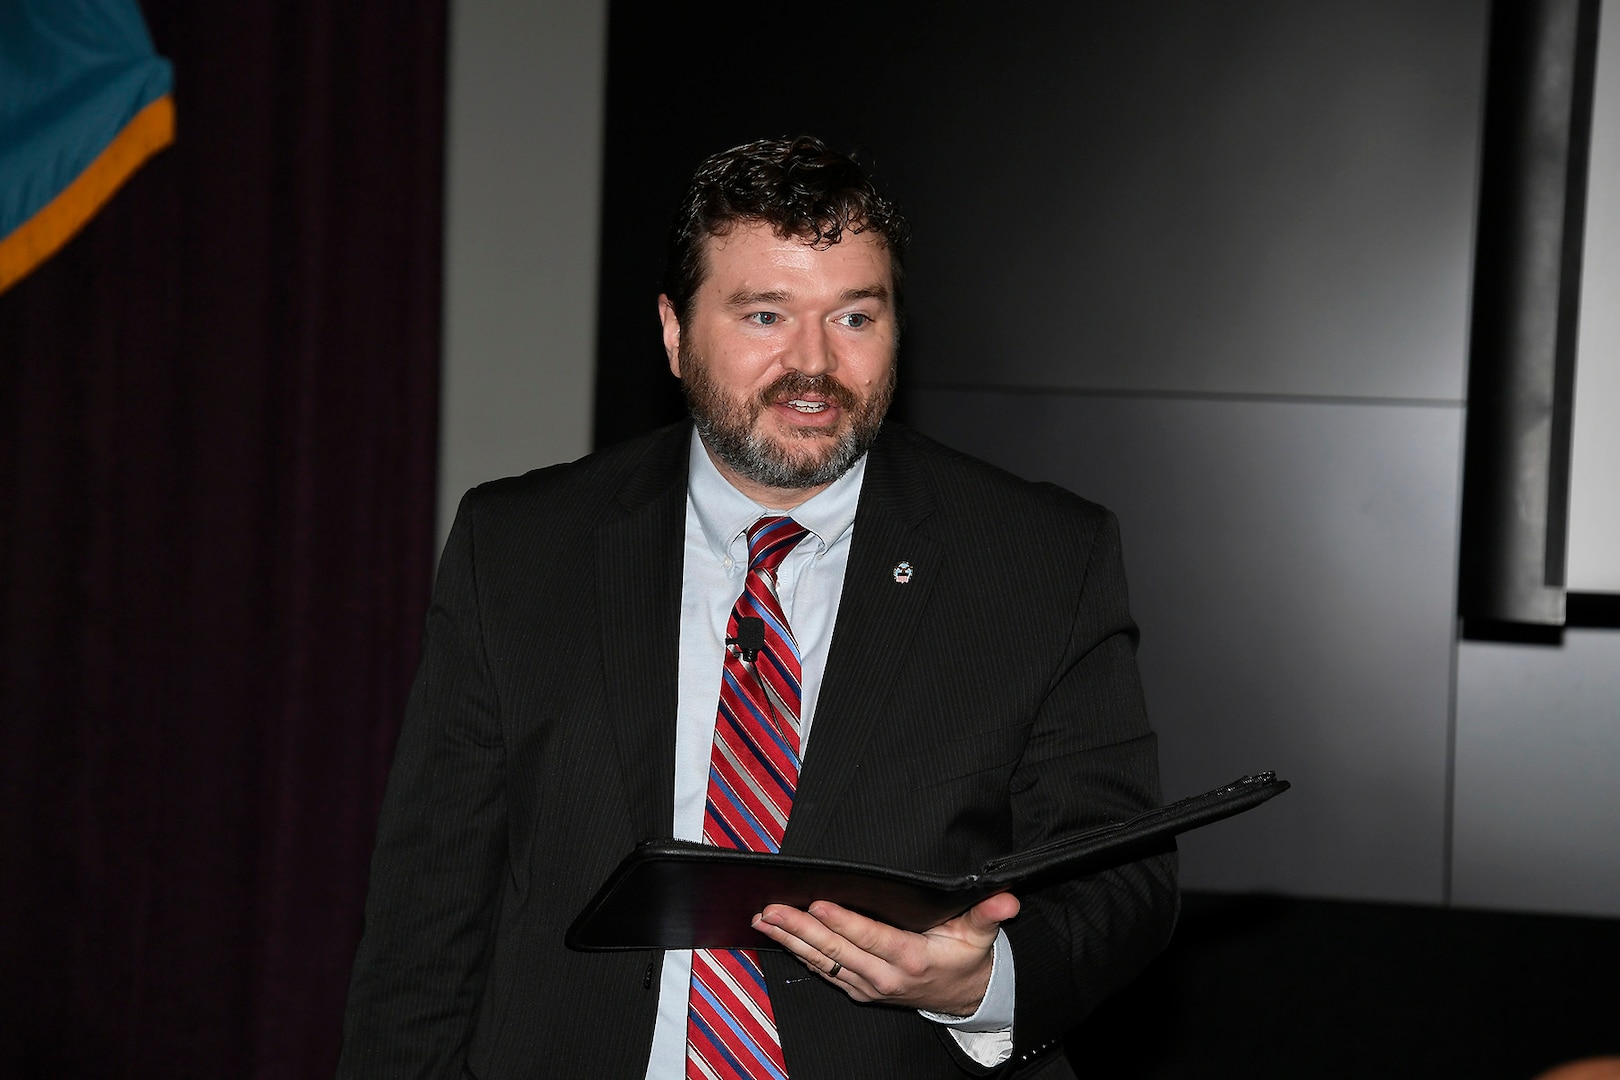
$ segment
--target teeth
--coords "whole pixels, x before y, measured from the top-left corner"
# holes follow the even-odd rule
[[[791,399],[786,403],[797,410],[806,413],[817,413],[824,410],[827,406],[827,402],[818,402],[807,401],[800,399]]]

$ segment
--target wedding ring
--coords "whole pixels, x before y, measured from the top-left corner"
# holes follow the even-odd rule
[[[843,968],[843,965],[839,962],[835,961],[832,967],[828,973],[828,977],[835,980]]]

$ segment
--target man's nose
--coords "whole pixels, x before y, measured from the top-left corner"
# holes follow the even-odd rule
[[[831,372],[836,366],[836,359],[826,327],[817,324],[801,329],[784,359],[785,366],[808,376],[814,376]]]

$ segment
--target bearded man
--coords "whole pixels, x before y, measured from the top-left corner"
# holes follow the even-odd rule
[[[771,904],[754,918],[760,949],[589,953],[566,949],[564,931],[624,854],[642,839],[668,837],[948,873],[1158,805],[1157,749],[1144,712],[1115,520],[1103,509],[1052,486],[1027,483],[883,420],[894,391],[906,223],[854,162],[812,138],[751,143],[714,156],[699,167],[674,224],[659,315],[671,370],[683,383],[693,421],[567,464],[483,485],[465,496],[443,556],[418,673],[384,805],[346,1022],[342,1077],[791,1077],[795,1080],[982,1075],[1072,1077],[1061,1036],[1164,946],[1176,911],[1173,855],[1018,896],[1002,893],[923,933],[907,933],[821,900],[803,910]]]

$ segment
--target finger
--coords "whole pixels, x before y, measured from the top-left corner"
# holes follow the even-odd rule
[[[826,977],[837,968],[833,981],[858,1000],[866,1000],[876,992],[869,977],[870,973],[881,970],[885,966],[882,960],[857,948],[847,940],[830,930],[816,917],[798,909],[772,904],[753,920],[753,927],[790,952],[813,971]]]
[[[891,962],[908,947],[908,939],[916,936],[889,925],[861,915],[832,902],[817,900],[810,905],[808,912],[835,937],[860,951]],[[836,949],[842,948],[841,942],[829,940],[829,947]],[[842,959],[849,965],[849,960],[839,955],[829,952],[836,959]]]
[[[767,906],[754,920],[755,927],[777,939],[775,934],[770,934],[773,930],[788,935],[812,948],[834,936],[819,919],[807,911],[786,905],[773,904]]]
[[[846,964],[854,950],[844,941],[828,931],[818,920],[797,909],[772,905],[753,919],[752,926],[792,953],[813,970],[824,973],[831,969],[834,964]]]
[[[768,905],[759,917],[768,926],[773,926],[787,932],[812,948],[836,960],[842,960],[846,965],[850,963],[848,953],[862,949],[863,943],[840,931],[840,927],[853,931],[868,929],[861,924],[880,926],[835,905],[817,901],[806,911],[784,905]]]
[[[841,983],[855,1000],[903,1001],[908,994],[926,989],[938,980],[952,953],[936,951],[927,936],[905,931],[827,901],[815,901],[807,910],[833,935],[825,939],[813,936],[809,940],[825,955],[843,965]],[[960,937],[954,937],[950,947],[960,957]]]
[[[762,913],[755,915],[751,923],[752,927],[776,943],[800,958],[805,959],[812,955],[821,955],[814,947],[796,934],[792,928],[780,925],[781,917],[776,915],[769,919]]]

